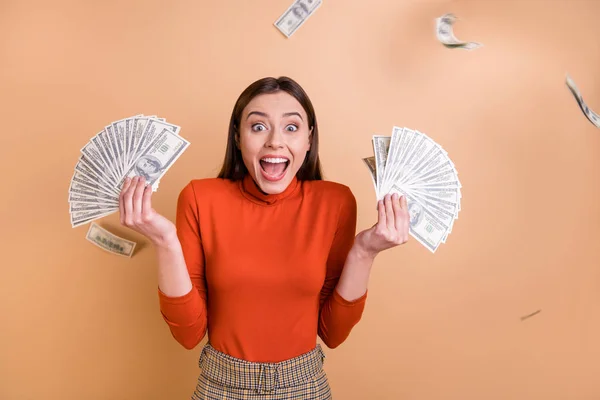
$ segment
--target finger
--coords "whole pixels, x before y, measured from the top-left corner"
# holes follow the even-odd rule
[[[410,228],[410,216],[408,210],[407,201],[406,196],[403,196],[403,226],[402,225],[403,231],[404,239],[406,242],[409,238]]]
[[[131,184],[131,178],[129,177],[127,177],[124,182],[120,193],[120,196],[124,196],[123,195],[127,190]]]
[[[127,189],[123,195],[123,201],[125,212],[125,225],[129,226],[133,225],[133,206],[132,199],[133,195],[137,182],[138,177],[136,176],[131,179],[131,182]]]
[[[142,210],[142,198],[145,186],[145,177],[139,177],[134,191],[132,200],[134,217],[133,215],[134,222],[138,223],[141,222]]]
[[[124,225],[125,219],[125,212],[124,203],[123,198],[124,200],[124,195],[128,187],[130,186],[131,180],[128,176],[125,180],[120,193],[119,198],[119,203],[120,223]]]
[[[142,200],[142,218],[145,218],[144,219],[149,216],[152,209],[151,202],[151,197],[153,192],[152,187],[152,185],[148,184],[144,189]]]
[[[120,195],[119,204],[119,219],[121,224],[123,225],[124,223],[124,211],[123,202],[121,197]]]
[[[386,217],[385,208],[383,200],[379,200],[378,203],[378,225],[382,227],[386,227]]]
[[[400,230],[403,226],[403,212],[401,206],[401,199],[399,195],[398,194],[394,194],[393,202],[393,206],[392,204],[394,215],[395,229]],[[404,197],[403,195],[402,198]]]
[[[385,196],[385,202],[384,200],[385,206],[387,228],[390,230],[395,230],[395,223],[393,210],[392,201],[392,196],[388,194],[388,195]]]

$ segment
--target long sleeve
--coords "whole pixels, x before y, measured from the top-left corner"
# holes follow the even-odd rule
[[[335,289],[345,264],[347,256],[354,242],[356,232],[357,212],[356,199],[347,187],[343,198],[340,202],[340,208],[337,226],[333,242],[328,256],[325,282],[320,294],[320,308],[318,328],[318,335],[329,348],[335,348],[345,341],[352,329],[361,319],[367,295],[366,293],[356,300],[348,301],[341,297]]]
[[[205,336],[207,329],[207,291],[205,279],[205,261],[199,225],[199,216],[197,203],[192,182],[181,191],[178,199],[176,219],[177,234],[181,245],[186,265],[192,284],[192,291],[180,297],[169,297],[158,289],[160,309],[163,318],[168,325],[173,336],[185,349],[193,349]]]

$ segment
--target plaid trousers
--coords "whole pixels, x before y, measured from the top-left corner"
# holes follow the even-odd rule
[[[192,396],[192,400],[326,400],[332,400],[331,390],[323,366],[325,356],[319,344],[309,352],[291,359],[276,363],[263,363],[251,362],[236,358],[215,350],[210,344],[206,344],[202,350],[199,361],[199,366],[202,371],[198,379],[198,383]]]

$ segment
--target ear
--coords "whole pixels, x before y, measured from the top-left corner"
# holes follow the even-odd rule
[[[313,127],[311,127],[309,132],[308,139],[308,149],[307,151],[311,149],[313,131]]]
[[[234,125],[235,133],[234,138],[235,144],[238,149],[240,149],[239,134],[238,129],[237,131],[237,126]]]

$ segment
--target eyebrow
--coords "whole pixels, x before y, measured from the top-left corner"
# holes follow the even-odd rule
[[[267,118],[269,117],[268,114],[258,111],[253,111],[249,113],[246,119],[247,119],[252,115],[254,114]],[[283,117],[293,116],[294,115],[298,116],[302,121],[303,119],[300,113],[296,112],[289,112],[283,114]]]

